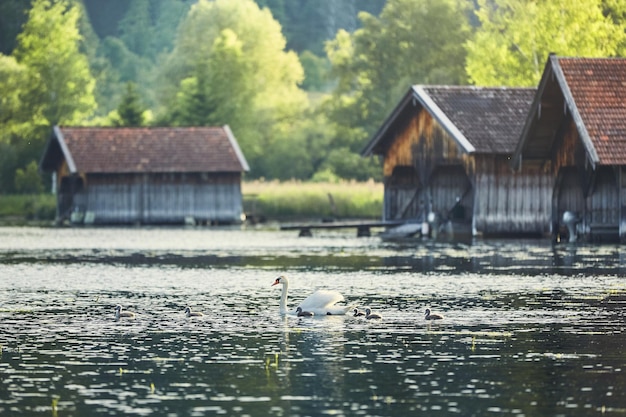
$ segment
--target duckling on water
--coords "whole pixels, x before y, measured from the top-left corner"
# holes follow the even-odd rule
[[[381,315],[376,313],[372,313],[370,308],[367,308],[365,311],[365,318],[368,319],[382,319],[382,317]]]
[[[126,311],[122,312],[122,306],[118,304],[115,308],[116,313],[115,314],[115,320],[120,320],[120,318],[135,318],[135,314],[131,312]]]
[[[301,307],[297,307],[296,312],[298,317],[310,317],[314,316],[314,313],[309,311],[303,311]]]
[[[354,308],[354,312],[353,316],[356,317],[366,316],[364,315],[366,314],[360,311],[356,308]]]
[[[435,313],[431,313],[431,311],[428,307],[425,311],[425,319],[428,320],[440,320],[444,318],[444,316],[440,314]]]
[[[185,310],[186,317],[203,317],[204,315],[203,313],[199,312],[192,312],[190,307],[186,307]]]

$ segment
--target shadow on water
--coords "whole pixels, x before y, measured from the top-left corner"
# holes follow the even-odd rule
[[[541,416],[625,415],[626,356],[623,352],[626,305],[623,249],[618,246],[552,246],[542,241],[481,241],[467,245],[427,242],[386,244],[375,238],[357,238],[336,232],[302,240],[288,233],[183,229],[127,229],[81,230],[0,229],[0,415],[36,416],[189,415],[311,416],[488,415]],[[277,314],[280,290],[270,285],[278,273],[289,274],[292,284],[289,303],[291,307],[318,287],[336,289],[361,308],[369,307],[384,317],[380,321],[348,316],[301,318]],[[426,307],[444,314],[446,319],[432,323],[423,320]],[[136,318],[115,321],[114,306],[120,304]],[[187,305],[205,316],[188,319],[183,312]]]
[[[418,239],[396,242],[383,242],[376,238],[356,238],[345,233],[325,233],[313,238],[300,238],[289,232],[249,232],[237,230],[207,231],[195,229],[99,229],[92,231],[88,229],[69,230],[43,229],[29,233],[7,228],[4,243],[0,242],[0,262],[4,264],[37,263],[112,263],[128,265],[172,265],[185,268],[230,268],[234,266],[261,268],[336,268],[342,270],[378,269],[383,272],[409,271],[455,273],[496,273],[530,275],[550,273],[567,275],[578,274],[626,274],[626,249],[617,245],[553,245],[545,239],[529,240],[478,240],[468,243],[438,242]]]

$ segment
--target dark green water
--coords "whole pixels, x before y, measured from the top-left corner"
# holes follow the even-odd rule
[[[415,242],[385,243],[376,238],[354,238],[351,233],[330,233],[302,239],[289,232],[194,229],[0,229],[0,416],[94,416],[119,415],[186,416],[234,415],[241,416],[449,416],[577,416],[626,414],[626,338],[624,333],[626,306],[626,250],[619,246],[551,246],[545,241],[480,241],[469,244]],[[346,316],[303,318],[278,314],[279,288],[269,286],[279,273],[291,277],[290,306],[320,287],[341,291],[348,302],[370,307],[384,316],[379,322]],[[114,321],[115,304],[137,313],[135,319]],[[444,314],[446,319],[431,324],[422,319],[427,307]],[[206,316],[189,320],[182,312],[187,304]]]

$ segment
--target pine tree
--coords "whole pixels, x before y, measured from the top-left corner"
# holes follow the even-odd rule
[[[144,115],[145,109],[142,104],[134,83],[130,82],[126,84],[126,90],[120,104],[117,109],[117,112],[119,117],[119,121],[117,121],[118,126],[142,126],[144,123]]]

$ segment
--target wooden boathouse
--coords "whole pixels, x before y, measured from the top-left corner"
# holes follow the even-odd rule
[[[558,240],[565,237],[572,241],[581,237],[589,241],[617,241],[626,242],[626,59],[614,58],[567,58],[551,55],[548,60],[513,157],[514,166],[523,170],[530,165],[544,165],[550,170],[555,180],[550,195],[552,206],[550,218],[554,237]],[[568,219],[573,223],[569,228],[565,224]]]
[[[159,127],[149,128],[63,127],[55,126],[46,146],[40,164],[41,171],[53,173],[55,191],[57,196],[57,223],[69,221],[74,224],[215,224],[241,222],[243,213],[241,187],[242,174],[250,169],[229,127],[189,127],[181,128]]]
[[[383,159],[384,182],[384,198],[383,221],[404,220],[408,223],[431,224],[431,231],[449,230],[477,235],[547,235],[550,231],[552,181],[551,172],[544,164],[524,164],[521,170],[514,171],[511,166],[511,156],[517,144],[536,89],[522,88],[488,88],[465,86],[416,86],[411,87],[362,152],[363,156],[379,155]]]

